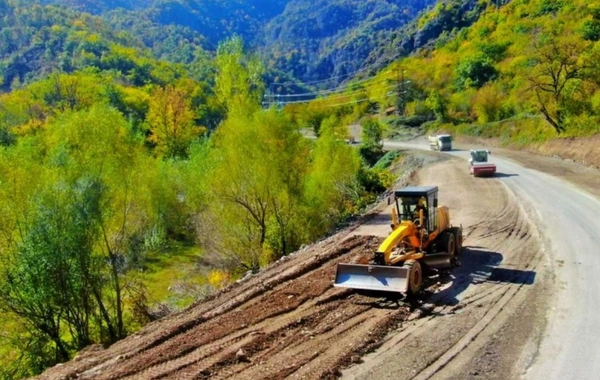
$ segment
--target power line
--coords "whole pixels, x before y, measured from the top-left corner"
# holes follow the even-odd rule
[[[308,103],[314,101],[329,101],[333,100],[346,98],[361,94],[365,92],[365,89],[356,90],[351,92],[334,96],[323,98],[317,98],[298,100],[291,100],[289,101],[285,100],[264,102],[263,104],[269,104],[273,103],[283,105],[291,104]],[[384,91],[392,89],[396,87],[395,83],[390,85],[386,85],[378,90],[384,90]]]
[[[363,89],[346,94],[342,94],[337,96],[325,98],[304,100],[291,101],[267,102],[263,102],[263,105],[267,105],[276,104],[283,106],[293,104],[301,104],[308,103],[314,101],[328,101],[345,98],[360,94],[365,89]],[[333,105],[332,106],[347,104],[352,104],[358,102],[358,103],[366,101],[373,99],[378,99],[384,97],[389,97],[395,94],[388,91],[387,95],[375,97],[368,97],[365,99],[354,102],[344,103]],[[392,84],[382,88],[383,90],[387,90],[395,88],[396,84]]]
[[[343,98],[355,95],[365,91],[365,89],[360,89],[362,90],[358,90],[350,92],[345,94],[341,94],[334,96],[328,97],[320,100],[333,100],[341,98]],[[380,90],[388,90],[392,88],[395,88],[396,86],[395,84],[391,84],[380,88]]]
[[[354,76],[361,73],[365,72],[369,70],[369,68],[365,68],[363,69],[355,72],[337,76],[335,76],[325,79],[306,82],[302,82],[299,84],[303,85],[314,84],[326,82],[330,81],[334,79],[342,78],[347,77]],[[289,81],[288,82],[276,83],[271,83],[269,87],[279,85],[298,84],[297,82]]]
[[[353,82],[345,86],[336,89],[328,90],[321,90],[317,91],[298,94],[266,94],[265,97],[272,98],[287,98],[309,96],[316,96],[325,94],[330,94],[334,93],[341,92],[353,86],[373,80],[373,78],[369,78],[359,81]],[[389,78],[385,78],[373,82],[370,84],[375,84],[391,80]]]
[[[393,93],[391,94],[389,93],[383,96],[373,97],[371,97],[355,101],[343,103],[336,104],[332,105],[328,105],[327,107],[335,107],[347,105],[355,104],[373,100],[387,98],[393,95]]]

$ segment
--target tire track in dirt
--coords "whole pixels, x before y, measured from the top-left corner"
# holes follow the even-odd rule
[[[365,250],[370,250],[371,245],[377,245],[377,241],[367,237],[357,237],[346,240],[340,245],[338,240],[328,239],[269,268],[258,276],[253,276],[250,281],[232,286],[206,302],[197,304],[178,314],[151,324],[138,333],[114,345],[110,349],[81,355],[76,360],[49,370],[40,376],[41,379],[65,378],[74,374],[82,378],[117,378],[133,374],[135,370],[131,364],[137,362],[140,357],[149,357],[158,351],[175,346],[172,342],[182,338],[185,344],[174,348],[178,354],[192,349],[185,337],[211,323],[211,321],[236,309],[252,303],[260,305],[271,290],[290,282],[298,283],[298,278],[324,265],[329,261],[348,254],[354,250],[363,254]],[[157,364],[168,361],[168,356],[161,355],[148,361]],[[261,317],[261,319],[276,316],[278,312],[268,311],[269,315]],[[237,331],[244,322],[239,322],[233,331]],[[302,302],[311,297],[300,296]],[[334,268],[335,264],[330,264],[328,268]],[[331,277],[327,286],[331,288]]]
[[[442,282],[430,290],[426,302],[415,314],[417,319],[405,324],[388,337],[381,350],[365,358],[366,364],[345,371],[346,378],[417,379],[427,379],[435,375],[440,378],[456,375],[448,366],[457,355],[466,353],[470,344],[501,319],[506,317],[507,311],[517,306],[518,293],[529,291],[532,275],[541,270],[542,252],[538,244],[537,233],[519,206],[517,200],[507,192],[498,180],[470,178],[461,170],[461,166],[455,162],[431,166],[418,175],[419,184],[440,184],[440,203],[450,207],[453,222],[461,221],[464,229],[466,251],[462,259],[463,267],[456,269],[450,279],[441,277],[433,280]],[[457,206],[460,202],[464,207],[467,197],[471,205],[469,213]],[[452,196],[446,197],[447,193],[453,191]],[[465,378],[464,373],[456,378]],[[462,200],[457,194],[463,194]]]
[[[530,246],[535,246],[535,242],[530,242],[532,236],[530,231],[532,226],[518,205],[515,199],[507,199],[504,208],[493,218],[478,224],[474,231],[483,230],[476,234],[480,239],[488,240],[495,238],[489,245],[490,250],[500,252],[516,252],[503,260],[502,266],[509,268],[521,268],[516,274],[506,274],[505,269],[499,268],[494,268],[485,281],[490,289],[474,293],[461,302],[461,310],[472,304],[476,307],[481,307],[482,300],[487,302],[487,310],[484,316],[472,327],[463,336],[454,346],[433,359],[431,363],[411,378],[420,380],[429,379],[438,373],[459,354],[465,350],[506,308],[515,298],[518,292],[523,291],[527,283],[531,280],[532,273],[540,269],[543,256],[539,249],[526,249]],[[487,301],[490,297],[492,301]]]
[[[84,373],[82,378],[107,379],[120,378],[133,375],[146,368],[150,368],[193,353],[201,346],[204,351],[207,346],[216,340],[223,339],[248,325],[261,327],[261,323],[267,320],[274,320],[294,311],[306,302],[315,299],[328,291],[332,291],[331,281],[337,262],[352,259],[363,254],[378,244],[367,237],[350,239],[342,245],[327,252],[315,255],[310,259],[283,272],[279,277],[261,284],[257,291],[262,291],[259,297],[245,297],[246,302],[241,302],[234,307],[228,307],[226,312],[207,318],[199,324],[165,341],[121,359],[118,368],[100,373],[93,371],[88,374]]]

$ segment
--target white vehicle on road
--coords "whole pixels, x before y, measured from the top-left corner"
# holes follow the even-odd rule
[[[429,136],[429,141],[430,149],[433,150],[444,151],[448,151],[452,150],[452,139],[451,135],[447,134],[440,135],[435,135]]]

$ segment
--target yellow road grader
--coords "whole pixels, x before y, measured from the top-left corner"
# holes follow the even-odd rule
[[[462,249],[462,227],[451,226],[448,206],[438,206],[438,188],[434,186],[412,186],[394,191],[394,206],[392,210],[392,231],[367,263],[361,264],[338,264],[334,286],[357,289],[393,292],[414,295],[421,290],[423,283],[423,273],[432,270],[445,270],[459,265],[459,255]]]

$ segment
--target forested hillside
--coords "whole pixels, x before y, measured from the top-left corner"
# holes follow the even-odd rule
[[[472,10],[478,7],[478,2],[473,0],[460,0],[455,20],[448,20],[441,26],[425,29],[425,34],[416,37],[416,41],[406,43],[412,34],[421,32],[420,28],[406,26],[423,10],[435,4],[438,0],[379,0],[366,2],[354,0],[321,1],[291,0],[254,1],[248,0],[226,1],[190,1],[162,0],[153,2],[44,0],[43,4],[52,4],[93,13],[103,17],[109,25],[119,31],[131,32],[159,57],[173,61],[188,63],[193,60],[198,49],[213,51],[221,40],[236,34],[260,51],[274,81],[296,80],[302,82],[337,77],[324,85],[335,85],[348,78],[350,74],[360,70],[373,72],[398,56],[408,53],[435,38],[444,31],[462,26],[460,20],[465,13],[478,14]]]
[[[209,0],[205,1],[195,0],[184,1],[172,0],[142,1],[130,1],[126,0],[118,1],[89,0],[85,1],[65,0],[42,0],[46,4],[60,5],[99,15],[105,15],[108,20],[125,29],[131,27],[135,28],[138,21],[143,24],[151,23],[164,26],[170,25],[188,28],[201,35],[209,42],[214,50],[220,41],[235,34],[242,36],[246,41],[253,42],[259,37],[264,24],[283,11],[290,0],[272,0],[268,1],[250,0]]]
[[[265,32],[264,53],[270,67],[277,68],[303,81],[311,81],[327,79],[333,76],[343,76],[345,80],[350,75],[362,69],[375,68],[363,65],[372,51],[380,47],[390,45],[392,32],[396,31],[414,19],[421,10],[436,3],[436,0],[424,0],[402,1],[380,0],[366,2],[357,0],[317,1],[292,0],[282,14],[269,22]],[[326,85],[336,85],[335,80]]]
[[[393,121],[393,125],[417,126],[423,124],[432,131],[444,131],[480,137],[492,137],[501,142],[525,146],[555,138],[591,135],[599,131],[600,113],[598,102],[600,95],[600,70],[598,66],[600,47],[600,2],[578,0],[566,1],[541,0],[523,1],[514,0],[506,4],[491,3],[472,26],[445,33],[434,44],[412,56],[394,63],[369,81],[347,87],[345,94],[340,92],[326,100],[315,102],[308,108],[321,109],[328,104],[361,104],[364,108],[381,109],[395,105],[401,117]],[[424,24],[452,13],[452,3],[438,5],[417,22]]]
[[[110,11],[114,9],[119,8],[130,10],[147,8],[153,4],[155,0],[40,0],[40,4],[46,4],[62,5],[72,9],[93,14],[99,14]],[[27,3],[27,0],[21,2],[24,4]]]
[[[68,51],[58,58],[45,50],[56,52],[65,48],[65,40],[78,39],[69,32],[75,30],[73,21],[77,19],[89,32],[101,34],[105,39],[127,45],[145,46],[159,59],[188,64],[200,61],[205,63],[220,41],[233,35],[238,35],[261,54],[268,70],[266,77],[270,83],[296,82],[293,86],[275,86],[272,91],[283,94],[297,92],[299,83],[319,81],[321,87],[331,87],[348,80],[357,73],[363,77],[371,75],[394,60],[445,37],[454,30],[470,25],[490,4],[498,6],[507,1],[483,2],[472,0],[454,0],[445,2],[444,11],[415,21],[420,13],[436,4],[439,0],[379,0],[366,2],[354,0],[321,1],[285,0],[262,2],[245,0],[231,1],[189,1],[163,0],[151,2],[44,0],[42,4],[52,4],[57,7],[26,6],[26,2],[16,0],[2,0],[3,7],[9,8],[13,17],[5,17],[2,27],[5,41],[9,42],[0,54],[9,73],[4,82],[4,89],[8,88],[17,72],[21,81],[48,72],[49,61],[63,70],[70,70],[70,66],[64,63],[64,57],[77,53],[73,47],[79,41],[71,42]],[[35,24],[34,18],[45,23],[42,29],[21,29]],[[93,18],[78,11],[90,12],[102,18]],[[19,52],[12,47],[17,39],[20,46]],[[55,30],[59,25],[63,28],[62,35]],[[27,62],[25,67],[19,63],[18,59]],[[128,38],[127,43],[118,39]],[[99,27],[108,33],[100,33]]]

